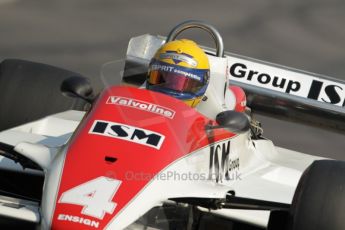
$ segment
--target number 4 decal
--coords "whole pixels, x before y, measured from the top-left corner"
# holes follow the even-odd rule
[[[91,180],[73,188],[66,191],[62,194],[60,198],[59,203],[65,203],[78,205],[83,206],[81,213],[85,215],[91,216],[99,219],[103,219],[105,213],[113,214],[117,204],[111,201],[112,200],[120,185],[121,181],[106,177],[102,176],[95,179]]]

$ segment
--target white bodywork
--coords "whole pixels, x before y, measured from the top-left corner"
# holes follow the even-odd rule
[[[220,149],[230,141],[230,152],[224,164],[226,168],[222,166],[216,176],[220,176],[219,181],[215,181],[214,177],[209,178],[210,174],[214,176],[210,167],[210,152],[212,146],[208,146],[170,164],[160,174],[167,174],[172,171],[180,174],[191,173],[199,176],[204,175],[203,179],[196,180],[192,179],[182,180],[171,178],[163,180],[153,180],[132,200],[125,207],[108,225],[108,229],[121,229],[128,226],[153,207],[161,204],[170,198],[185,197],[199,197],[224,198],[229,191],[234,191],[237,196],[286,203],[291,203],[299,179],[303,172],[313,161],[321,158],[292,151],[274,146],[271,141],[263,139],[257,140],[251,140],[248,132],[217,144],[212,145]],[[82,119],[85,113],[76,111],[67,111],[62,113],[49,116],[40,120],[7,130],[0,133],[0,141],[15,146],[15,150],[35,162],[43,168],[44,172],[33,170],[23,170],[20,166],[5,158],[0,158],[0,168],[19,171],[25,173],[40,174],[44,173],[45,181],[41,208],[37,204],[29,203],[25,204],[23,208],[18,208],[0,205],[1,214],[36,223],[40,222],[43,229],[50,228],[56,200],[57,190],[68,145],[68,141]],[[218,113],[232,107],[234,103],[229,95],[224,95],[224,85],[228,80],[228,57],[218,58],[210,56],[211,72],[211,78],[210,85],[206,93],[209,100],[200,104],[197,109],[206,116],[214,118]],[[268,211],[256,211],[224,209],[220,210],[206,210],[199,208],[207,212],[212,212],[218,215],[263,227],[267,226],[269,215]],[[155,50],[151,48],[148,55],[146,47],[142,47],[142,56],[136,56],[129,50],[128,54],[134,58],[149,59]],[[231,175],[230,179],[221,178],[227,169]],[[221,151],[215,153],[221,160]],[[140,53],[141,49],[137,47],[136,52]],[[235,166],[238,162],[239,168]],[[132,45],[136,42],[132,40]]]
[[[233,175],[229,181],[224,179],[218,183],[207,180],[175,180],[171,178],[167,180],[153,180],[135,199],[131,201],[115,220],[108,225],[109,229],[121,229],[130,224],[153,207],[158,205],[172,197],[224,197],[229,190],[235,191],[237,196],[287,203],[291,202],[297,183],[303,171],[315,160],[320,158],[276,147],[268,140],[261,140],[251,141],[247,133],[231,139],[230,155],[228,162],[238,157],[240,165],[239,170],[232,171]],[[55,157],[47,149],[53,149],[55,153],[65,145],[85,113],[76,111],[68,111],[63,113],[50,116],[41,120],[11,129],[0,133],[0,141],[15,145],[19,148],[28,147],[20,152],[34,160],[34,154],[41,154],[49,156],[36,161],[43,165],[50,165],[50,160]],[[42,213],[38,214],[38,207],[31,206],[13,213],[11,208],[6,207],[8,211],[0,207],[0,211],[6,215],[36,222],[40,221],[39,216],[42,216],[41,223],[43,228],[49,226],[53,213],[53,209],[56,191],[50,189],[57,187],[52,185],[58,183],[64,158],[65,151],[61,151],[55,160],[47,176],[49,182],[45,186],[45,190],[41,209]],[[164,169],[161,173],[176,172],[180,174],[189,173],[207,177],[209,173],[210,155],[210,148],[206,147],[182,159],[178,160]],[[264,211],[255,211],[223,209],[225,210],[206,210],[219,215],[263,227],[267,225],[270,212]],[[0,165],[5,168],[9,168],[13,170],[22,170],[20,166],[2,158]],[[35,173],[41,173],[34,170],[26,170],[22,172]]]
[[[49,116],[37,121],[28,123],[2,132],[0,132],[0,142],[6,143],[15,146],[15,149],[22,154],[40,165],[46,173],[51,163],[59,149],[66,145],[66,144],[86,112],[74,111],[67,111],[65,112]],[[31,222],[39,223],[41,220],[41,214],[37,203],[16,199],[11,199],[7,198],[2,198],[8,202],[24,206],[18,209],[16,206],[9,206],[1,205],[0,210],[1,215],[12,217]],[[33,174],[42,174],[42,171],[28,169],[24,169],[19,165],[8,159],[0,156],[0,165],[1,169],[18,171],[19,172]],[[3,202],[0,198],[0,203],[4,203]]]

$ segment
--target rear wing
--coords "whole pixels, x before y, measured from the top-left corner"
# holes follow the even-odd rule
[[[343,133],[345,130],[345,81],[307,72],[246,57],[231,53],[225,52],[225,55],[228,60],[228,68],[227,72],[230,77],[230,84],[240,86],[245,90],[247,97],[247,105],[251,108],[253,112],[276,118],[310,125]],[[165,41],[164,37],[148,35],[141,36],[132,38],[129,43],[126,60],[125,72],[123,78],[126,83],[140,85],[145,81],[148,65],[150,60],[156,51]],[[215,56],[215,50],[203,46],[208,55]]]

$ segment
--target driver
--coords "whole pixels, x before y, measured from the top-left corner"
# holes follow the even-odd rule
[[[193,41],[185,39],[171,41],[165,44],[158,50],[152,59],[149,66],[148,77],[146,84],[147,89],[163,93],[184,101],[188,105],[195,108],[203,98],[209,83],[210,71],[209,62],[207,57],[203,50]]]
[[[149,64],[148,77],[146,84],[147,89],[163,93],[184,101],[188,105],[195,108],[202,100],[206,100],[205,93],[209,84],[210,72],[210,67],[208,58],[204,51],[193,41],[185,39],[170,41],[159,48]],[[244,112],[246,107],[246,97],[244,92],[240,87],[234,86],[229,86],[227,93],[227,108],[231,110],[235,110],[239,112]]]

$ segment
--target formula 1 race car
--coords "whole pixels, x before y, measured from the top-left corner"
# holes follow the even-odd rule
[[[320,229],[344,229],[345,191],[345,163],[305,154],[274,146],[271,141],[263,137],[261,125],[252,114],[256,112],[279,118],[318,126],[343,132],[345,126],[344,95],[345,82],[276,65],[224,52],[222,37],[212,25],[198,21],[187,21],[175,27],[166,38],[160,36],[144,35],[130,39],[126,60],[107,63],[103,67],[101,79],[104,89],[99,93],[93,91],[89,80],[75,73],[47,65],[19,60],[4,60],[0,67],[0,94],[2,105],[0,120],[0,222],[1,226],[40,229],[236,229],[287,229],[291,230]],[[171,41],[188,28],[199,28],[210,33],[215,40],[216,49],[203,47],[209,58],[211,69],[210,83],[206,92],[207,99],[195,109],[172,97],[143,88],[150,60],[158,48],[167,41]],[[231,86],[243,87],[247,97],[247,111],[227,110],[225,106]]]

